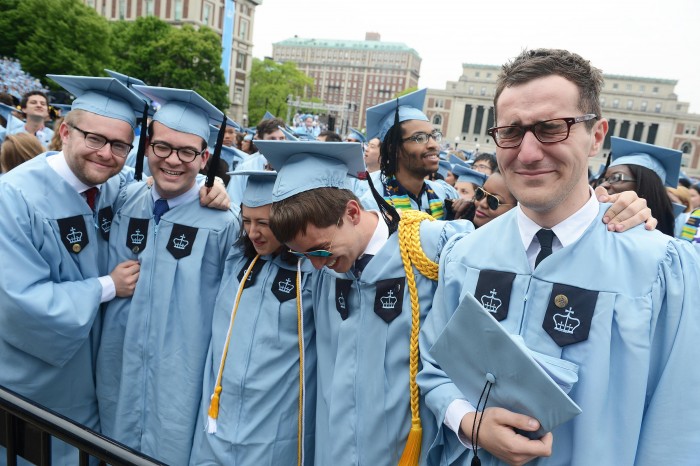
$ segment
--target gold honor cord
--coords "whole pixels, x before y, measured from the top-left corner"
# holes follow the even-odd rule
[[[420,240],[420,223],[425,220],[434,221],[434,217],[421,211],[411,210],[402,211],[398,230],[400,250],[410,296],[411,306],[411,320],[409,372],[410,378],[409,382],[410,394],[411,426],[406,445],[399,461],[399,466],[413,466],[418,465],[420,459],[422,436],[422,430],[419,409],[419,389],[416,382],[419,360],[419,347],[418,340],[420,325],[420,310],[419,299],[413,269],[414,265],[422,275],[432,280],[438,280],[438,264],[430,260],[422,250]]]
[[[299,389],[298,412],[298,443],[297,447],[298,461],[298,466],[304,465],[304,423],[305,389],[305,385],[304,356],[305,352],[304,333],[304,317],[302,301],[301,286],[301,263],[303,259],[299,258],[297,264],[296,287],[296,295],[298,327],[299,363]]]
[[[218,371],[214,392],[211,396],[210,406],[208,410],[207,431],[210,435],[217,432],[217,422],[219,411],[220,396],[222,389],[222,377],[229,346],[234,321],[238,308],[243,290],[248,278],[260,256],[258,253],[255,257],[247,269],[242,279],[239,284],[233,309],[231,315],[230,322],[227,333],[226,342],[224,346]]]

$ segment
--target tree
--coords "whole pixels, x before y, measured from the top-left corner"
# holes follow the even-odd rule
[[[2,31],[2,40],[0,40],[0,56],[16,57],[16,47],[19,42],[19,35],[16,27],[18,14],[17,9],[20,0],[0,0],[0,31]]]
[[[289,95],[294,97],[304,95],[304,89],[313,87],[314,80],[301,72],[293,62],[277,63],[270,59],[260,60],[254,57],[250,78],[251,85],[249,96],[249,121],[255,124],[262,119],[265,111],[269,111],[276,116],[284,118],[287,112],[287,99]]]
[[[117,51],[115,61],[117,71],[142,79],[149,85],[192,89],[196,91],[218,108],[223,109],[229,107],[228,90],[220,64],[222,52],[219,36],[211,29],[203,27],[198,30],[189,25],[185,25],[181,28],[175,28],[155,17],[144,17],[128,23],[122,21],[114,23],[112,27],[112,48]]]
[[[12,22],[11,28],[16,32],[14,56],[20,60],[23,70],[39,78],[44,82],[55,87],[52,81],[45,77],[46,73],[61,74],[92,75],[98,76],[103,74],[102,69],[112,62],[112,53],[109,47],[109,22],[79,0],[23,0],[16,3],[16,10],[3,12],[3,20],[6,15]],[[3,4],[10,5],[12,1],[4,0]]]

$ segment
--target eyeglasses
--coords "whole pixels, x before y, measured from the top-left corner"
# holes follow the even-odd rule
[[[160,158],[165,159],[169,157],[174,150],[179,160],[184,163],[190,163],[199,155],[204,151],[197,151],[188,147],[178,148],[174,148],[167,144],[159,142],[155,143],[149,143],[155,155]]]
[[[297,257],[301,258],[324,257],[322,258],[334,256],[330,250],[338,231],[340,227],[340,222],[342,218],[341,216],[336,223],[336,229],[331,240],[329,244],[328,250],[322,249],[315,250],[304,252],[295,251],[291,249],[288,250],[288,252]]]
[[[73,125],[68,125],[69,127],[78,131],[83,134],[86,147],[94,150],[98,150],[105,146],[108,142],[110,145],[110,150],[113,155],[121,158],[125,158],[133,148],[133,145],[120,141],[112,140],[108,139],[101,135],[83,130]]]
[[[569,137],[571,126],[577,123],[583,122],[599,118],[594,114],[588,114],[578,117],[561,118],[542,121],[531,125],[512,125],[493,127],[488,129],[487,133],[492,136],[497,146],[501,148],[514,148],[520,146],[527,131],[531,131],[538,140],[543,143],[555,143],[564,141]]]
[[[431,133],[420,132],[402,140],[402,142],[412,141],[418,144],[427,144],[431,136],[437,143],[441,142],[442,138],[442,132],[436,130]]]
[[[506,203],[499,200],[495,195],[490,193],[486,191],[481,187],[476,187],[474,198],[476,201],[480,201],[486,197],[487,204],[488,208],[492,210],[496,210],[502,205],[514,205],[511,203]]]
[[[606,178],[601,178],[596,182],[596,186],[602,185],[603,183],[607,183],[611,185],[626,182],[635,182],[637,180],[622,173],[618,172]]]

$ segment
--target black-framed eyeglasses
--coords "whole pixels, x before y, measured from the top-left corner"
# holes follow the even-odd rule
[[[525,134],[530,130],[540,142],[547,144],[562,142],[569,137],[571,126],[578,123],[599,118],[594,114],[586,114],[578,117],[559,118],[541,121],[532,125],[510,125],[493,127],[488,129],[487,133],[492,136],[497,146],[501,148],[514,148],[519,146],[522,142]]]
[[[626,182],[637,182],[634,178],[619,172],[606,178],[602,178],[597,180],[596,185],[597,186],[607,183],[610,185]]]
[[[493,194],[488,192],[481,187],[477,187],[475,191],[474,199],[477,201],[481,201],[485,196],[488,208],[492,210],[496,210],[502,205],[512,205],[512,203],[507,203],[503,202],[499,199]]]
[[[440,143],[442,139],[442,134],[439,130],[435,130],[431,133],[419,132],[407,138],[402,139],[402,143],[403,142],[411,141],[422,145],[427,143],[431,137],[438,143]]]
[[[189,147],[175,148],[165,143],[159,142],[149,144],[153,151],[154,155],[160,158],[165,159],[169,157],[174,150],[179,160],[184,163],[191,163],[199,155],[204,151],[197,151]]]
[[[68,125],[69,127],[78,131],[84,136],[85,145],[89,148],[95,150],[99,150],[109,143],[111,153],[116,156],[121,158],[125,158],[133,148],[134,146],[123,141],[111,140],[99,134],[82,130],[78,127],[73,125]]]
[[[336,229],[331,240],[329,244],[328,250],[324,249],[319,249],[310,251],[302,252],[289,249],[288,252],[293,255],[297,257],[302,258],[322,257],[324,258],[333,256],[331,249],[337,233],[340,228],[340,222],[342,218],[341,216],[336,223]]]

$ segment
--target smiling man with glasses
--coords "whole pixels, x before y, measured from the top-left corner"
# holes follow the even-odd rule
[[[433,448],[454,464],[469,465],[476,454],[489,464],[523,464],[539,457],[551,456],[544,464],[591,465],[695,464],[700,446],[697,421],[700,415],[700,371],[687,371],[700,357],[700,320],[698,295],[700,264],[690,247],[665,235],[638,227],[622,233],[610,233],[602,220],[608,205],[599,203],[588,184],[587,159],[599,153],[609,127],[601,115],[599,97],[603,82],[602,73],[581,57],[565,50],[527,50],[502,68],[494,101],[497,126],[489,130],[498,147],[497,159],[505,185],[519,205],[467,236],[447,244],[443,251],[435,302],[423,328],[421,343],[423,367],[418,379],[428,404],[444,427]],[[467,395],[451,380],[463,380],[460,374],[443,372],[430,350],[444,331],[460,319],[452,319],[462,297],[468,293],[480,301],[507,332],[515,336],[582,412],[544,435],[531,435],[560,412],[554,400],[519,388],[521,382],[499,372],[505,361],[492,361],[497,393],[512,387],[515,398],[493,396],[477,418],[474,407],[480,403],[478,392]],[[465,340],[461,349],[453,348],[451,357],[468,359],[480,351]],[[551,408],[539,420],[527,414],[538,401]],[[502,203],[482,189],[490,209]]]
[[[420,210],[428,213],[437,219],[445,219],[444,200],[455,199],[459,197],[455,189],[442,180],[434,181],[425,178],[437,172],[439,165],[440,142],[442,141],[442,133],[433,127],[426,115],[422,112],[426,91],[423,89],[380,104],[367,110],[367,129],[369,138],[377,138],[381,141],[380,162],[380,170],[371,174],[371,182],[378,192],[397,210]],[[378,208],[372,192],[366,192],[361,198],[363,205],[370,209]]]

